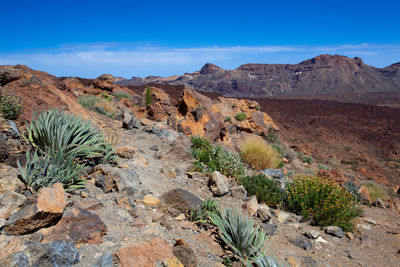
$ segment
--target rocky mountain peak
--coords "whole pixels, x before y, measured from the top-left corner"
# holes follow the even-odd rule
[[[212,74],[217,72],[221,70],[223,70],[223,69],[214,64],[210,63],[207,63],[201,68],[200,73],[201,74]]]

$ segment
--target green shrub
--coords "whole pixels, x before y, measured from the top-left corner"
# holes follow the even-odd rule
[[[329,166],[324,164],[318,164],[317,166],[319,170],[330,170],[333,168]]]
[[[111,102],[113,100],[112,96],[106,93],[102,93],[100,96],[100,98],[106,100],[106,101]]]
[[[257,175],[247,176],[241,180],[241,182],[245,188],[248,193],[252,195],[256,195],[259,202],[263,202],[269,206],[274,207],[281,204],[285,197],[285,191],[280,187],[280,183],[277,181],[269,179],[263,174],[255,174]]]
[[[6,91],[5,89],[1,89],[0,92],[0,113],[7,119],[15,119],[21,114],[22,110],[22,105],[21,98],[17,95],[13,93],[10,91]]]
[[[146,106],[152,105],[151,104],[151,89],[149,85],[147,86],[146,95]]]
[[[297,177],[287,188],[287,203],[290,209],[302,215],[305,219],[310,220],[317,225],[324,226],[335,225],[340,227],[345,231],[352,231],[354,228],[353,220],[360,215],[362,212],[358,206],[355,197],[344,189],[334,182],[325,178],[314,176],[305,176],[301,177]]]
[[[224,122],[227,122],[232,123],[232,120],[230,116],[227,116],[224,118]]]
[[[242,113],[239,113],[235,115],[235,119],[239,121],[243,121],[247,119],[247,114],[244,112],[240,112]]]
[[[310,156],[301,152],[298,153],[298,158],[303,162],[305,163],[312,164],[312,160],[314,159]]]
[[[211,173],[215,171],[218,171],[226,176],[233,177],[237,179],[245,174],[245,170],[242,162],[238,153],[230,151],[218,145],[214,146],[207,140],[203,138],[199,137],[191,137],[192,146],[191,151],[192,157],[193,155],[197,162],[194,163],[198,170],[207,172]]]
[[[211,213],[215,213],[219,212],[219,207],[218,203],[213,200],[209,198],[207,198],[201,205],[201,207],[193,210],[191,211],[189,216],[189,220],[197,223],[198,224],[207,225],[211,223],[210,216]]]
[[[268,142],[273,143],[278,143],[279,141],[278,137],[276,133],[276,130],[274,128],[270,127],[268,130],[268,133],[266,137],[265,135],[265,138]]]
[[[84,187],[85,181],[79,178],[86,172],[86,167],[77,163],[74,154],[70,154],[67,156],[61,151],[57,152],[51,151],[53,152],[48,151],[44,156],[40,156],[37,152],[31,155],[31,151],[27,151],[25,168],[23,169],[19,162],[17,162],[22,181],[29,186],[30,189],[36,191],[43,187],[59,182],[63,184],[64,189],[67,191]]]
[[[89,109],[93,109],[98,101],[99,100],[97,96],[93,95],[85,94],[86,95],[82,95],[78,96],[78,103],[83,107]]]
[[[113,95],[117,101],[121,100],[122,98],[126,98],[130,100],[131,100],[131,97],[129,93],[122,91],[116,91],[118,92],[114,92]]]
[[[55,109],[56,110],[49,110],[42,113],[27,126],[26,135],[23,135],[24,139],[32,145],[36,149],[43,153],[50,151],[58,152],[63,150],[65,155],[73,154],[75,157],[83,159],[92,159],[108,161],[112,161],[116,159],[113,148],[105,140],[104,136],[96,130],[92,124],[72,115],[61,112]]]
[[[361,202],[362,198],[361,194],[358,192],[359,188],[354,182],[350,181],[349,181],[344,184],[344,188],[350,193],[353,195],[354,195],[358,202]]]
[[[254,226],[254,221],[241,213],[233,211],[229,209],[218,213],[214,213],[210,215],[211,221],[219,228],[219,236],[223,241],[243,264],[250,264],[250,262],[264,256],[266,252],[266,246],[267,236],[265,232]]]

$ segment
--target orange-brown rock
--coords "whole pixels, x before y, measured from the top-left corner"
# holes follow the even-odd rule
[[[46,236],[44,238],[42,242],[47,244],[56,240],[66,240],[75,244],[82,244],[86,243],[91,244],[96,244],[102,242],[102,237],[107,231],[107,227],[99,217],[99,216],[87,210],[83,209],[79,207],[70,207],[64,214],[60,221],[56,225],[54,229]]]
[[[50,187],[42,188],[38,193],[38,195],[27,200],[22,208],[11,215],[4,228],[6,232],[16,235],[19,235],[29,233],[51,224],[60,218],[66,205],[65,193],[61,183],[56,183]]]
[[[148,242],[143,242],[119,249],[113,254],[118,260],[121,267],[152,267],[156,266],[156,262],[161,262],[168,259],[174,259],[175,257],[173,254],[172,250],[164,239],[157,237]]]
[[[134,157],[138,150],[136,147],[130,146],[123,146],[125,147],[120,147],[116,149],[116,154],[121,157],[124,158],[130,159]]]
[[[26,247],[24,243],[20,238],[14,237],[8,237],[4,236],[6,237],[0,238],[0,259],[2,259],[10,255],[15,252],[23,250]]]

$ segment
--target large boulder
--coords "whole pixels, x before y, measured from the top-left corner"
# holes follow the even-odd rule
[[[117,191],[126,191],[133,190],[138,187],[141,183],[140,178],[138,174],[132,170],[128,169],[123,169],[114,167],[108,164],[100,164],[95,167],[95,171],[94,176],[96,185],[102,188],[104,192],[110,192],[114,190]]]
[[[12,66],[0,66],[0,86],[2,86],[6,84],[22,78],[23,78],[23,75],[21,71]]]
[[[201,205],[202,201],[201,199],[190,192],[180,188],[176,188],[176,189],[171,190],[164,194],[163,194],[161,198],[166,205],[169,209],[170,211],[174,211],[176,212],[172,212],[178,214],[182,213],[186,213],[193,209],[198,207]]]
[[[3,229],[7,232],[16,235],[21,235],[36,231],[41,228],[52,224],[60,218],[66,206],[66,198],[62,183],[57,183],[49,187],[43,188],[38,192],[37,196],[29,199],[25,202],[21,209],[11,215]]]
[[[218,172],[219,171],[214,171],[209,179],[208,184],[211,190],[215,196],[221,196],[227,194],[230,190],[230,186],[228,178],[224,175]]]

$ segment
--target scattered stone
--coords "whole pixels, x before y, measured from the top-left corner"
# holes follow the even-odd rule
[[[151,267],[156,266],[156,261],[162,261],[175,258],[171,249],[168,244],[164,239],[157,237],[148,242],[143,242],[131,245],[131,246],[118,249],[114,254],[115,258],[119,261],[119,265],[122,267],[140,266],[147,267]]]
[[[137,152],[139,150],[135,147],[131,146],[123,146],[125,147],[120,147],[116,149],[116,154],[121,157],[124,158],[128,159],[132,159]]]
[[[328,234],[341,238],[344,236],[344,232],[343,232],[342,228],[341,228],[337,226],[328,226],[325,228],[325,232]]]
[[[202,200],[200,198],[189,192],[180,188],[176,188],[176,189],[171,190],[164,194],[161,197],[164,203],[169,207],[169,211],[177,215],[181,213],[185,213],[193,209],[198,207],[202,204]]]
[[[372,218],[367,217],[362,219],[364,220],[364,221],[373,225],[377,225],[378,224],[376,220]]]
[[[133,218],[137,217],[136,210],[136,205],[133,199],[127,196],[124,196],[116,198],[116,204],[122,207],[129,212],[129,213]]]
[[[386,203],[381,199],[379,198],[375,200],[372,204],[374,206],[385,209],[387,208],[387,207]]]
[[[320,233],[318,231],[311,229],[309,231],[308,229],[305,233],[305,237],[306,236],[311,239],[317,239],[320,235]]]
[[[162,173],[168,177],[170,178],[174,178],[176,177],[176,173],[174,167],[170,165],[166,165],[161,168],[161,173]]]
[[[231,188],[231,196],[238,199],[243,199],[247,197],[247,192],[243,185],[239,185],[241,186],[238,186]]]
[[[346,232],[346,237],[351,240],[355,239],[354,238],[354,234],[350,232]]]
[[[26,197],[20,194],[10,191],[1,191],[0,194],[0,219],[8,219],[13,211],[19,208],[26,201]]]
[[[145,195],[142,201],[144,205],[145,204],[147,206],[153,207],[158,205],[160,202],[160,200],[152,195],[153,194],[149,194]]]
[[[56,241],[46,244],[34,243],[29,245],[29,247],[23,252],[28,256],[30,260],[31,266],[70,266],[79,262],[79,254],[77,250],[74,245],[65,241]]]
[[[40,189],[36,198],[28,199],[21,208],[21,209],[11,215],[4,228],[6,232],[16,235],[20,235],[35,231],[41,228],[51,224],[60,218],[66,205],[65,193],[61,183],[57,183],[49,187]]]
[[[317,236],[319,237],[315,239],[316,242],[323,243],[327,244],[329,242],[327,241],[323,238],[321,236]]]
[[[99,200],[96,198],[86,198],[82,200],[81,200],[77,203],[82,209],[89,210],[96,210],[100,209],[103,205],[103,203]]]
[[[140,178],[138,174],[132,170],[128,169],[120,169],[112,166],[108,164],[100,164],[95,167],[96,174],[94,174],[96,186],[101,187],[105,193],[109,192],[115,189],[119,191],[129,190],[137,188],[141,183]]]
[[[362,235],[361,238],[361,248],[371,248],[372,246],[372,240],[369,236],[365,235]]]
[[[278,224],[276,223],[262,223],[261,226],[264,230],[269,236],[272,236],[276,234],[278,229]]]
[[[280,210],[278,213],[277,218],[279,222],[285,224],[289,222],[290,218],[290,214],[286,212]]]
[[[230,186],[228,178],[224,175],[218,172],[219,171],[214,171],[211,176],[208,182],[210,189],[215,196],[220,196],[224,195],[228,193],[230,189]]]
[[[371,226],[367,224],[357,224],[356,227],[360,229],[369,230],[371,230]]]
[[[270,208],[264,203],[260,205],[258,211],[257,209],[257,214],[263,222],[267,222],[271,219],[272,215],[270,211]]]
[[[8,238],[4,240],[4,235],[2,236],[0,236],[0,238],[3,237],[0,243],[0,259],[6,258],[7,257],[12,254],[16,252],[21,251],[26,248],[26,246],[22,239],[15,237],[5,237]],[[5,265],[1,265],[0,263],[0,266],[4,266]]]
[[[173,253],[176,258],[186,267],[197,267],[198,265],[197,261],[197,257],[193,250],[186,244],[180,244],[182,245],[177,245],[172,248]]]
[[[305,250],[311,250],[312,248],[312,244],[308,239],[303,236],[298,236],[297,238],[293,239],[289,239],[289,242],[294,245],[299,247]]]
[[[65,240],[74,244],[97,244],[102,242],[102,237],[107,231],[107,227],[99,217],[99,216],[95,214],[83,209],[79,207],[71,207],[66,211],[61,219],[50,233],[44,237],[43,243],[48,243],[52,242],[56,240]]]
[[[2,173],[2,177],[3,176],[0,180],[0,190],[9,191],[15,191],[20,188],[23,188],[24,186],[24,185],[19,178],[18,180],[17,173],[15,173],[15,175],[12,174],[8,176],[5,175],[7,174]]]
[[[318,265],[316,260],[310,257],[304,256],[301,259],[301,266],[313,267],[317,267]]]
[[[150,145],[150,150],[157,151],[159,151],[159,147],[156,145],[152,145],[151,147]]]
[[[175,219],[179,221],[181,221],[185,220],[185,214],[182,213],[175,218]]]
[[[148,163],[148,159],[143,156],[144,155],[138,154],[136,157],[136,161],[143,166],[147,166],[149,165]]]
[[[87,192],[83,191],[81,191],[80,194],[81,197],[84,198],[88,198],[89,196]]]
[[[23,252],[19,251],[14,253],[0,260],[0,266],[6,266],[21,267],[25,267],[30,266],[29,259]]]
[[[123,117],[124,115],[123,122],[123,128],[130,130],[134,129],[135,127],[137,130],[140,126],[140,122],[136,117],[129,113],[130,112],[125,111]]]
[[[295,230],[299,230],[303,228],[302,227],[300,223],[294,222],[296,223],[292,223],[290,224]]]
[[[94,266],[92,267],[112,267],[114,266],[114,262],[112,256],[113,255],[109,252],[104,252],[99,258],[96,262]]]
[[[250,216],[253,216],[258,213],[257,212],[259,208],[259,207],[256,196],[254,195],[252,196],[246,200],[244,204],[243,203],[243,208],[246,213]]]

